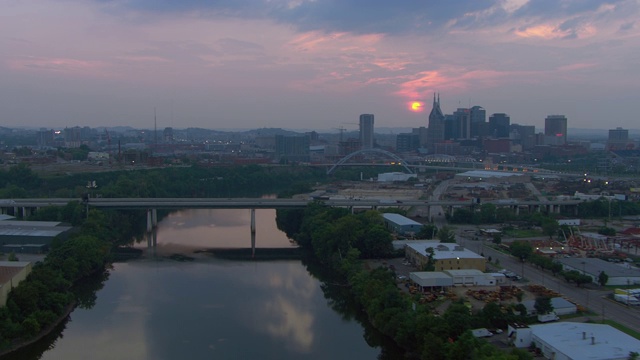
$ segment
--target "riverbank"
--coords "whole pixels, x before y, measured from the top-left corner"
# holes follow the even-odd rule
[[[63,313],[57,320],[45,328],[40,331],[35,337],[28,340],[12,342],[11,346],[6,349],[0,350],[0,358],[6,355],[8,355],[20,350],[41,340],[52,333],[52,331],[65,321],[66,321],[69,316],[76,306],[76,302],[74,301],[66,306]]]

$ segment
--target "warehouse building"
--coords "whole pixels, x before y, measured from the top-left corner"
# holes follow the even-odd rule
[[[412,263],[421,269],[429,260],[430,252],[433,252],[433,264],[436,271],[471,269],[475,269],[484,272],[486,268],[486,262],[485,258],[455,243],[440,243],[436,241],[416,241],[408,243],[405,249],[405,257]]]
[[[550,299],[553,308],[553,312],[557,315],[566,315],[573,314],[577,313],[577,305],[561,297],[555,297]],[[526,307],[528,315],[536,315],[535,304],[535,300],[529,300],[521,302]]]
[[[384,213],[383,215],[384,221],[386,228],[395,233],[402,235],[409,234],[409,233],[416,234],[421,230],[423,226],[421,223],[417,222],[399,214],[391,213]]]
[[[32,269],[32,265],[30,262],[10,261],[0,261],[0,307],[5,306],[9,292],[28,276]]]
[[[557,260],[562,264],[564,271],[574,270],[591,277],[594,283],[598,283],[598,278],[601,271],[608,275],[607,285],[621,286],[622,285],[636,285],[640,284],[640,270],[631,266],[626,263],[620,264],[612,263],[596,258],[562,258]]]
[[[47,250],[53,239],[59,236],[65,238],[73,227],[63,225],[59,222],[39,221],[26,221],[6,220],[0,222],[0,251],[7,253],[13,252],[18,253],[41,253]]]
[[[444,270],[443,273],[448,274],[453,280],[453,286],[495,286],[497,283],[496,278],[490,274],[474,269],[464,269],[460,270]]]
[[[508,336],[516,347],[525,348],[533,344],[540,350],[545,358],[559,360],[616,360],[628,359],[631,352],[640,352],[640,341],[608,325],[602,324],[567,322],[552,323],[528,326],[519,324],[509,325]]]
[[[451,276],[442,272],[411,272],[409,275],[410,280],[415,284],[420,287],[421,291],[438,290],[443,290],[452,286],[453,286],[453,280]]]

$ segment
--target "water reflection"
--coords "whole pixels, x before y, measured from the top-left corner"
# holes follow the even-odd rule
[[[162,252],[163,247],[168,252],[176,252],[210,248],[247,248],[251,247],[250,236],[250,209],[188,209],[171,213],[158,224],[157,235],[157,243],[158,251]],[[278,230],[274,220],[275,216],[275,209],[256,209],[256,247],[261,248],[276,248],[293,246],[284,233]],[[147,244],[138,244],[137,247],[143,247]]]
[[[86,304],[96,304],[91,308],[76,308],[54,348],[34,355],[20,357],[20,359],[210,359],[300,359],[375,359],[380,350],[370,347],[363,338],[362,326],[353,321],[347,321],[328,306],[318,280],[309,274],[301,261],[230,261],[217,259],[205,254],[191,254],[196,259],[191,262],[176,262],[161,256],[146,256],[138,260],[114,264],[108,280],[95,299],[89,299]],[[168,216],[159,224],[157,236],[158,252],[180,246],[186,249],[217,247],[248,247],[250,235],[250,210],[185,210]],[[290,247],[290,241],[275,226],[275,210],[256,210],[257,247]],[[157,251],[146,248],[146,244],[137,244],[144,251]],[[216,216],[219,211],[233,213],[220,217]]]

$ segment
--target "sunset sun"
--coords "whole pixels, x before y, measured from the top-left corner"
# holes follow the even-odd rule
[[[410,103],[410,109],[415,112],[421,112],[423,108],[423,103],[418,101],[414,101]]]

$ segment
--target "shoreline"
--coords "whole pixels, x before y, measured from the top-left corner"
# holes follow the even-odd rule
[[[76,305],[76,301],[74,301],[66,306],[64,311],[57,320],[42,330],[33,338],[26,340],[21,341],[14,343],[7,349],[0,350],[0,358],[4,356],[20,350],[39,341],[45,337],[51,334],[51,332],[70,316],[71,312],[75,309]]]

